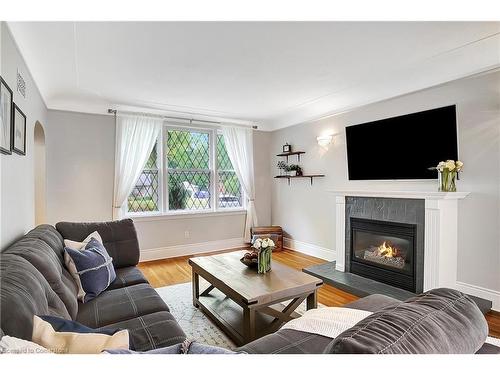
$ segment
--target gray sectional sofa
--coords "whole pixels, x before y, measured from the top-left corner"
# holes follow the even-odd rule
[[[500,347],[484,342],[488,329],[486,322],[479,309],[471,299],[462,293],[451,289],[442,288],[432,290],[427,293],[411,298],[404,302],[384,295],[376,294],[365,297],[345,305],[344,307],[372,312],[372,314],[334,339],[316,334],[288,329],[284,329],[256,340],[238,349],[251,354],[314,354],[318,353],[335,354],[398,354],[419,353],[423,354],[450,353],[500,354]]]
[[[186,336],[164,302],[136,266],[139,260],[139,246],[133,221],[129,219],[103,223],[58,223],[55,228],[49,225],[38,226],[0,253],[0,338],[3,334],[31,340],[33,315],[51,315],[73,320],[93,328],[112,328],[129,329],[131,348],[140,352],[167,347],[185,342]],[[459,292],[447,289],[437,290],[428,295],[417,297],[408,305],[383,295],[372,295],[346,305],[346,307],[375,312],[353,328],[353,333],[346,331],[335,340],[316,334],[284,329],[261,338],[238,349],[240,353],[306,353],[373,352],[377,345],[387,346],[388,341],[393,352],[423,352],[440,340],[434,333],[442,331],[441,336],[451,334],[450,339],[444,341],[443,352],[465,352],[464,345],[479,353],[500,353],[500,348],[483,342],[488,328],[483,316],[471,300]],[[77,301],[77,288],[71,276],[64,266],[64,239],[81,241],[97,229],[112,259],[117,277],[107,290],[91,301],[83,304]],[[427,320],[422,331],[414,330],[410,348],[396,346],[391,342],[401,342],[399,333],[391,328],[398,320],[405,333]],[[447,313],[437,315],[437,311]],[[462,336],[465,340],[455,339]]]
[[[129,330],[131,345],[136,351],[145,351],[184,342],[186,336],[170,312],[168,307],[148,282],[136,266],[139,259],[139,246],[133,220],[123,220],[118,222],[98,223],[58,223],[55,228],[49,225],[41,225],[31,231],[0,254],[0,307],[1,329],[4,334],[31,340],[33,315],[52,315],[77,321],[91,328],[120,328]],[[106,248],[112,257],[117,277],[110,287],[96,298],[84,304],[77,301],[77,291],[76,286],[63,261],[64,247],[63,238],[81,241],[89,234],[95,230],[99,232]]]

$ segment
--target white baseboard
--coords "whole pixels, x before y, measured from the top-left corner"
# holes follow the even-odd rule
[[[322,247],[312,244],[292,239],[288,238],[284,238],[284,247],[293,250],[312,256],[330,261],[334,261],[336,258],[336,254],[334,250]]]
[[[487,300],[492,301],[492,310],[500,312],[500,292],[486,288],[465,283],[456,281],[457,289],[464,293],[486,299]]]
[[[232,238],[223,240],[209,241],[201,243],[178,245],[158,248],[146,249],[141,250],[140,255],[140,261],[148,261],[171,258],[175,257],[198,254],[215,251],[236,248],[245,246],[244,238]]]

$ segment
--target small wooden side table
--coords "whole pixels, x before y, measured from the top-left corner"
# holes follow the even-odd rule
[[[251,236],[263,236],[261,237],[267,236],[274,235],[277,237],[276,246],[274,250],[272,251],[281,251],[283,248],[283,231],[281,226],[263,226],[259,227],[255,227],[251,228]]]

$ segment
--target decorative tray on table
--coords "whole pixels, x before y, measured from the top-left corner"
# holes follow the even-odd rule
[[[247,252],[240,260],[242,263],[249,267],[254,268],[258,266],[258,253],[254,251],[255,252]]]

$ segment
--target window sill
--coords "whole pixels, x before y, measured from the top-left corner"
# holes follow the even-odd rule
[[[187,211],[183,212],[167,213],[156,213],[134,214],[127,214],[124,218],[129,218],[136,222],[162,221],[165,220],[193,219],[209,217],[227,216],[242,215],[246,214],[246,210],[241,208],[237,209],[231,209],[215,211],[205,211],[191,212]]]

